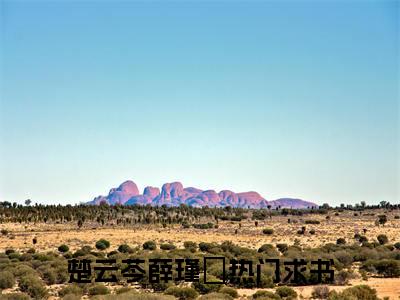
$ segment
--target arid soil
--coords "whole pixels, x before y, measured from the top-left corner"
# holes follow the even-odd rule
[[[1,229],[6,229],[11,233],[7,236],[0,236],[0,251],[10,248],[21,250],[31,248],[33,238],[37,237],[37,243],[34,247],[38,250],[54,250],[61,244],[66,243],[73,250],[84,245],[92,245],[101,238],[107,238],[111,243],[111,249],[116,248],[122,243],[141,246],[145,240],[153,240],[157,242],[172,242],[178,246],[185,241],[206,242],[220,242],[228,240],[245,247],[257,248],[266,243],[285,243],[292,244],[297,238],[302,246],[313,247],[328,243],[335,243],[338,238],[344,238],[348,241],[352,241],[355,233],[363,234],[363,229],[367,230],[365,234],[370,240],[374,240],[378,234],[386,234],[391,243],[400,241],[400,219],[395,219],[389,215],[389,221],[383,226],[375,226],[376,215],[354,216],[352,212],[344,212],[337,216],[331,214],[328,221],[324,215],[292,216],[286,217],[280,216],[258,222],[258,226],[250,219],[239,222],[220,221],[217,229],[185,229],[178,225],[172,225],[166,228],[160,226],[144,225],[138,225],[130,227],[121,227],[114,225],[100,226],[96,224],[86,224],[79,230],[75,223],[59,224],[14,224],[7,223],[1,225]],[[262,228],[273,228],[275,232],[271,235],[262,235]],[[304,224],[304,220],[319,220],[322,224]],[[298,235],[297,232],[302,226],[306,226],[306,235]],[[315,229],[315,234],[309,234],[311,229]],[[292,220],[288,225],[288,218]]]

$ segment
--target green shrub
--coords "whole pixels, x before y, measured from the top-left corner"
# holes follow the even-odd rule
[[[262,230],[262,233],[266,235],[272,235],[274,232],[275,231],[271,228],[266,228]]]
[[[81,296],[73,294],[67,294],[61,298],[63,299],[61,300],[81,300]]]
[[[379,244],[383,245],[388,243],[389,241],[387,236],[383,234],[381,234],[377,236],[377,241],[378,239]]]
[[[232,297],[233,298],[238,298],[239,296],[239,295],[236,289],[231,287],[223,286],[225,287],[223,287],[219,290],[219,294],[220,293],[226,294]]]
[[[340,293],[338,293],[339,297],[340,298],[334,298],[330,295],[328,299],[343,299],[347,300],[348,299],[373,300],[380,300],[377,296],[377,291],[374,289],[366,285],[359,285],[357,286],[351,287],[344,290]]]
[[[389,259],[384,259],[380,260],[368,260],[362,264],[362,269],[372,272],[377,271],[375,272],[386,277],[399,277],[400,275],[400,262],[399,260]]]
[[[5,289],[12,288],[15,284],[15,278],[13,274],[11,272],[7,271],[2,271],[4,272],[0,272],[0,291],[1,289]]]
[[[109,289],[105,286],[101,284],[94,284],[93,286],[89,287],[88,292],[89,295],[106,295],[110,293]]]
[[[133,291],[116,295],[113,294],[98,296],[91,297],[90,299],[97,300],[176,300],[176,298],[172,296],[153,293],[137,293]]]
[[[312,294],[312,298],[315,299],[328,299],[329,295],[329,287],[324,285],[320,286],[317,286],[313,288]]]
[[[122,287],[120,288],[115,291],[117,295],[118,293],[118,295],[121,294],[122,294],[130,292],[135,292],[135,290],[134,290],[130,287]]]
[[[44,267],[43,272],[42,274],[41,272],[42,278],[47,285],[51,285],[57,283],[57,275],[54,269],[50,268],[45,268]]]
[[[277,249],[282,253],[286,252],[288,249],[288,245],[284,243],[280,243],[276,245]]]
[[[181,300],[190,299],[196,299],[198,296],[198,292],[194,289],[190,287],[183,287],[171,286],[173,287],[169,287],[164,293],[167,295],[171,295]]]
[[[213,292],[202,296],[197,299],[199,300],[231,300],[233,299],[230,295],[222,293]]]
[[[73,258],[76,258],[81,257],[87,255],[87,253],[80,249],[76,250],[72,255]]]
[[[31,261],[32,259],[32,255],[29,253],[24,253],[20,256],[19,260],[22,261]]]
[[[20,277],[28,275],[38,276],[36,271],[31,267],[25,264],[20,264],[16,266],[12,271],[16,277]]]
[[[197,229],[210,229],[214,228],[214,224],[210,222],[206,223],[198,224],[193,224],[193,227]]]
[[[339,245],[345,245],[346,244],[346,240],[343,238],[339,238],[338,240],[337,238],[336,244]]]
[[[27,294],[23,293],[11,293],[7,294],[2,294],[0,297],[1,300],[30,300],[30,298]]]
[[[110,247],[110,242],[104,239],[100,239],[100,240],[96,242],[95,247],[99,250],[104,250]]]
[[[351,252],[343,250],[339,250],[341,251],[336,251],[334,254],[335,258],[342,264],[345,266],[350,266],[353,262],[354,257],[353,256]]]
[[[252,299],[274,300],[278,300],[282,298],[278,295],[274,294],[275,293],[268,291],[260,290],[258,291],[252,295]]]
[[[258,253],[262,253],[274,251],[276,250],[274,248],[273,245],[269,244],[264,244],[258,249]]]
[[[43,299],[47,297],[47,292],[46,288],[40,279],[32,275],[26,275],[22,277],[21,276],[19,283],[20,291],[25,292],[33,298],[36,299]]]
[[[205,252],[209,252],[209,254],[212,249],[216,249],[219,248],[219,245],[215,243],[211,243],[201,242],[200,241],[199,246],[200,251]]]
[[[10,253],[8,256],[10,260],[16,259],[14,260],[20,260],[21,254],[17,252],[12,252],[14,253]]]
[[[396,249],[400,250],[400,242],[396,242],[394,245],[394,246]]]
[[[58,293],[60,297],[62,297],[68,294],[81,295],[83,294],[83,292],[82,288],[77,285],[66,285],[68,286],[63,287]]]
[[[199,293],[203,294],[207,294],[213,292],[218,292],[221,287],[222,283],[220,284],[212,284],[204,283],[204,277],[202,276],[200,276],[200,278],[199,282],[195,282],[194,281],[193,286]],[[214,276],[209,274],[206,275],[207,282],[222,282]]]
[[[65,253],[69,251],[69,247],[67,245],[63,244],[58,247],[58,251],[62,253]]]
[[[6,249],[5,252],[6,255],[8,255],[12,253],[13,253],[17,252],[13,249]]]
[[[172,250],[176,249],[176,246],[174,244],[168,243],[164,243],[160,245],[160,249],[163,250]]]
[[[155,250],[156,248],[156,243],[153,241],[146,241],[143,245],[143,249],[146,250]]]
[[[344,285],[348,283],[348,281],[354,277],[354,274],[350,272],[345,270],[340,270],[335,276],[335,283],[340,285]]]
[[[118,247],[118,251],[122,253],[132,253],[133,251],[133,250],[130,246],[126,244],[123,244]]]
[[[195,252],[198,246],[197,243],[190,241],[185,241],[184,244],[184,248],[190,250],[191,252]]]
[[[289,300],[296,299],[297,297],[297,292],[293,289],[289,287],[285,286],[281,286],[276,289],[275,293],[283,299]]]
[[[387,221],[387,216],[385,215],[378,215],[377,223],[384,226],[384,225]]]
[[[315,225],[320,224],[320,221],[316,220],[305,220],[305,224],[317,224]]]

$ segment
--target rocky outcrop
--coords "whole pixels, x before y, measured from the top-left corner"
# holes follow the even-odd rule
[[[248,192],[238,193],[228,190],[224,190],[217,192],[214,190],[203,190],[192,187],[184,188],[181,182],[166,183],[162,186],[161,191],[156,187],[147,186],[144,190],[143,194],[139,194],[139,191],[135,183],[131,181],[126,181],[117,188],[112,188],[107,196],[98,196],[87,204],[99,205],[103,203],[111,205],[119,204],[126,205],[159,205],[176,206],[183,204],[199,207],[203,206],[216,207],[224,207],[228,206],[246,208],[273,208],[277,207],[298,208],[317,207],[315,203],[299,199],[283,198],[271,201],[268,201],[258,193],[253,191]]]

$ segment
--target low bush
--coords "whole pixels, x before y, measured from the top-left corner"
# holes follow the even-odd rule
[[[330,290],[328,286],[323,285],[321,286],[317,286],[313,288],[312,294],[312,298],[315,299],[328,299]]]
[[[146,241],[143,245],[143,249],[146,250],[155,250],[156,248],[156,243],[153,241]]]
[[[110,293],[109,289],[105,286],[101,284],[94,284],[93,286],[89,287],[88,292],[89,295],[106,295]]]
[[[176,249],[176,246],[174,244],[168,243],[164,243],[160,245],[160,249],[163,250],[172,250]]]
[[[195,252],[196,251],[198,246],[197,243],[190,241],[185,241],[184,244],[184,248],[192,252]]]
[[[349,299],[349,300],[353,299],[368,300],[379,300],[376,290],[366,285],[360,285],[358,286],[354,286],[346,289],[339,293],[335,291],[332,291],[329,295],[328,299],[331,300],[345,300]]]
[[[288,245],[284,243],[280,243],[276,245],[277,248],[282,254],[288,250]]]
[[[70,285],[63,287],[58,293],[60,297],[63,297],[68,294],[78,295],[82,295],[83,293],[83,292],[82,288],[77,285]]]
[[[58,248],[58,251],[62,253],[65,253],[69,251],[69,247],[67,245],[63,244],[64,245],[60,245]]]
[[[346,244],[346,240],[343,238],[339,238],[338,240],[337,238],[336,244],[339,245],[345,245]]]
[[[316,224],[314,225],[320,224],[320,221],[316,220],[305,220],[305,224]]]
[[[57,275],[54,269],[50,267],[44,266],[40,271],[42,279],[47,285],[51,285],[57,283]]]
[[[26,275],[22,277],[21,277],[19,282],[19,286],[21,291],[26,293],[30,296],[35,299],[43,299],[47,298],[47,292],[46,288],[42,282],[38,277],[31,275]]]
[[[258,249],[258,253],[262,253],[267,252],[271,250],[275,250],[273,246],[274,245],[268,244],[264,244]]]
[[[5,289],[12,288],[15,284],[15,278],[13,274],[11,272],[7,271],[2,271],[4,272],[0,272],[0,291],[1,289]]]
[[[214,243],[210,243],[202,242],[200,244],[199,242],[199,247],[200,251],[206,252],[210,252],[212,250],[210,249],[216,248],[220,248],[218,244]]]
[[[342,270],[338,272],[337,273],[335,276],[335,283],[340,285],[344,285],[347,284],[350,279],[354,278],[354,274],[350,272],[345,270]]]
[[[206,294],[219,291],[219,288],[220,290],[222,284],[217,284],[211,283],[213,284],[205,283],[204,282],[204,277],[202,276],[200,276],[200,278],[199,282],[195,282],[193,283],[193,287],[201,294]],[[207,282],[222,282],[214,276],[209,274],[206,275]]]
[[[123,287],[121,288],[120,288],[115,291],[117,295],[118,293],[118,295],[121,294],[122,294],[130,292],[135,292],[135,290],[134,290],[130,287]]]
[[[193,223],[193,227],[197,229],[211,229],[215,227],[213,223],[209,222],[210,223],[194,224]]]
[[[274,232],[275,231],[271,228],[266,228],[262,230],[262,233],[266,235],[272,235]]]
[[[104,250],[110,247],[110,242],[104,239],[100,239],[100,240],[96,242],[95,247],[99,250]]]
[[[252,295],[252,299],[256,299],[271,300],[278,300],[282,298],[280,296],[273,293],[273,292],[261,290],[259,291],[258,291]]]
[[[399,277],[400,275],[400,262],[399,260],[389,259],[383,259],[379,260],[368,260],[364,262],[361,268],[366,271],[376,273],[385,277]]]
[[[167,295],[171,295],[179,299],[179,300],[192,299],[196,299],[198,296],[199,295],[197,291],[194,289],[190,287],[183,287],[171,286],[173,287],[169,287],[164,293]]]
[[[289,300],[296,299],[297,299],[297,292],[293,289],[289,287],[285,286],[281,286],[276,289],[275,293],[283,299]]]
[[[226,294],[232,297],[233,298],[238,298],[239,296],[239,295],[236,289],[231,287],[223,286],[225,287],[223,287],[219,290],[219,294],[220,293]]]
[[[377,241],[378,239],[379,244],[383,245],[388,243],[389,242],[388,238],[385,234],[381,234],[377,236]]]
[[[81,300],[81,296],[73,294],[67,294],[61,298],[63,299],[61,300]]]
[[[132,253],[133,251],[133,250],[130,246],[126,244],[123,244],[118,247],[118,251],[122,253]]]
[[[28,300],[32,299],[26,294],[24,293],[10,293],[6,294],[2,294],[0,297],[1,300]]]
[[[202,296],[197,299],[199,300],[231,300],[233,299],[230,295],[222,293],[217,292],[213,292]]]

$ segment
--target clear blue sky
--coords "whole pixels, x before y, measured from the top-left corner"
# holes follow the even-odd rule
[[[321,203],[375,203],[384,200],[394,203],[400,201],[399,124],[399,7],[398,1],[275,1],[142,1],[47,1],[2,1],[1,12],[0,200],[23,202],[27,197],[38,203],[76,203],[89,200],[128,179],[134,180],[141,190],[147,185],[159,186],[163,183],[178,180],[186,186],[241,191],[255,190],[266,198],[297,197]]]

